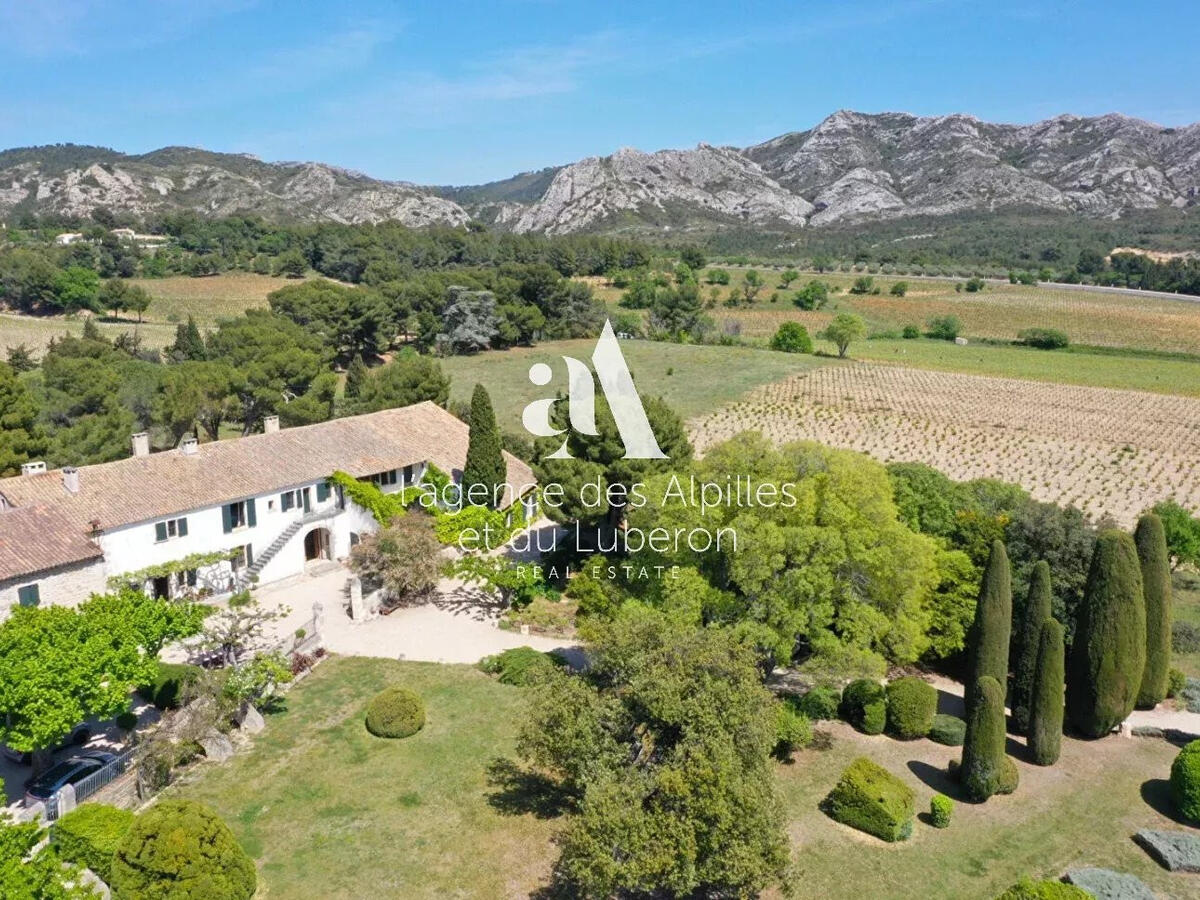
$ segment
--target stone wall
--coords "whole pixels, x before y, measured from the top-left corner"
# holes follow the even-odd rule
[[[60,567],[35,574],[0,582],[0,622],[8,617],[12,608],[19,606],[18,589],[26,585],[38,584],[41,606],[51,605],[74,606],[85,600],[93,593],[104,593],[107,589],[104,563],[100,559],[87,562]]]

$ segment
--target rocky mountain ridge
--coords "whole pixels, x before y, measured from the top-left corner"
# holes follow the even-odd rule
[[[838,111],[810,130],[789,133],[747,148],[699,146],[693,149],[646,152],[628,149],[483,185],[433,188],[377,179],[320,163],[265,163],[249,156],[173,147],[134,157],[105,149],[62,145],[0,152],[0,218],[24,211],[85,216],[99,206],[140,216],[185,209],[208,215],[254,213],[281,220],[461,225],[474,219],[513,232],[566,233],[614,229],[651,231],[707,229],[734,226],[787,230],[868,220],[1029,207],[1093,217],[1115,217],[1137,210],[1200,204],[1200,123],[1174,129],[1115,114],[1091,118],[1063,115],[1028,125],[994,124],[961,114],[934,117]]]

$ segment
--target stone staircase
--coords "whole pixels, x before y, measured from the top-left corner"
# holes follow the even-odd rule
[[[247,567],[247,575],[252,579],[257,578],[261,571],[286,544],[298,533],[305,523],[303,519],[298,519],[289,524],[264,551],[256,555],[252,564]]]

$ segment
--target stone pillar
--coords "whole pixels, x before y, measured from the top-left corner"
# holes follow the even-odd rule
[[[324,614],[323,605],[320,600],[315,600],[312,605],[313,619],[314,637],[319,644],[322,635],[324,624]]]
[[[350,608],[351,619],[356,622],[365,620],[367,614],[363,598],[361,578],[357,576],[352,576],[348,581],[349,588]]]
[[[76,808],[77,804],[75,789],[73,785],[68,784],[60,788],[56,797],[57,806],[56,815],[60,817],[70,812]]]

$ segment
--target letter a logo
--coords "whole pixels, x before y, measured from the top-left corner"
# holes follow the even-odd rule
[[[568,411],[570,428],[582,434],[598,435],[595,419],[595,380],[598,380],[626,450],[624,459],[667,459],[657,443],[629,370],[610,322],[606,322],[591,359],[596,378],[586,364],[575,358],[564,356],[568,378]],[[557,398],[534,400],[523,411],[522,422],[528,432],[539,437],[550,437],[563,434],[567,429],[557,429],[550,423],[551,411]],[[544,387],[554,377],[551,367],[544,363],[536,363],[529,369],[529,378],[533,384]],[[564,438],[560,447],[546,458],[569,459],[568,439]]]

